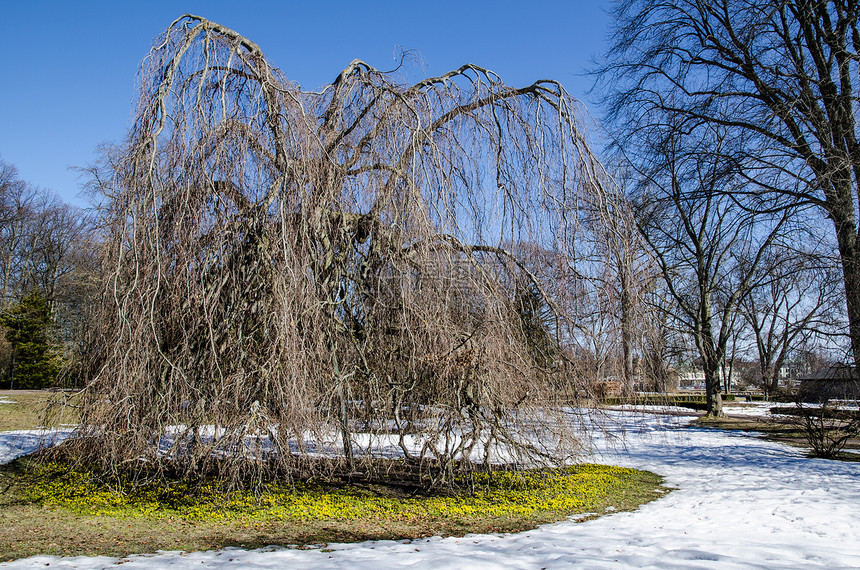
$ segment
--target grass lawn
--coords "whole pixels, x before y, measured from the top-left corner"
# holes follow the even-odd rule
[[[254,548],[270,545],[322,545],[326,543],[520,531],[581,514],[585,520],[611,512],[634,510],[642,504],[662,496],[669,490],[661,486],[662,478],[652,473],[609,466],[582,465],[563,472],[498,472],[478,480],[475,494],[405,496],[380,484],[329,488],[318,484],[271,488],[258,496],[247,494],[188,493],[174,488],[169,494],[151,489],[138,492],[122,488],[112,491],[78,473],[71,477],[61,475],[33,480],[31,474],[46,469],[30,459],[22,459],[0,468],[0,486],[7,490],[0,497],[0,561],[40,554],[118,556],[162,550],[204,550],[231,546]]]
[[[53,425],[63,424],[69,425],[78,423],[78,414],[75,406],[75,397],[69,393],[40,390],[0,390],[0,432],[5,431],[33,429],[44,427],[46,418]]]

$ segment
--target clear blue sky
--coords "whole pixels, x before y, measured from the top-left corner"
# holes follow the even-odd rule
[[[130,124],[136,71],[155,37],[182,13],[194,13],[233,28],[258,44],[276,66],[305,89],[316,89],[329,82],[355,57],[383,70],[395,67],[395,54],[401,49],[418,51],[424,62],[426,75],[436,75],[468,62],[490,68],[510,84],[526,84],[543,77],[559,80],[575,96],[584,100],[596,116],[597,110],[586,94],[592,81],[583,75],[591,60],[605,50],[608,31],[607,0],[532,1],[506,0],[473,2],[466,0],[334,1],[174,1],[0,0],[0,36],[5,53],[0,71],[0,157],[17,166],[22,178],[38,186],[52,190],[67,202],[83,205],[78,174],[69,168],[93,163],[99,143],[122,140]]]

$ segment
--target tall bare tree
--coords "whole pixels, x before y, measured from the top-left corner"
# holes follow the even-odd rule
[[[27,267],[28,251],[27,245],[33,236],[32,223],[41,202],[40,194],[20,177],[16,166],[0,160],[0,273],[0,307],[7,307],[10,303],[19,299],[23,291]]]
[[[64,360],[77,338],[77,331],[83,322],[81,316],[88,306],[93,289],[81,285],[91,282],[94,274],[91,262],[94,251],[89,243],[90,223],[81,210],[63,203],[49,191],[36,188],[22,180],[15,166],[0,160],[0,313],[5,317],[9,311],[18,311],[25,298],[35,293],[46,302],[51,321],[51,339],[57,359],[51,366],[51,373],[44,375],[40,384],[48,384],[56,378],[56,363]],[[11,383],[11,374],[13,353],[9,344],[9,350],[2,350],[0,373]]]
[[[837,268],[830,257],[808,246],[815,243],[815,237],[810,235],[806,246],[800,251],[783,247],[773,249],[762,263],[750,294],[741,303],[741,313],[751,332],[754,340],[763,390],[767,393],[776,393],[779,388],[780,372],[798,349],[811,345],[835,344],[827,341],[827,337],[835,337],[841,333],[838,305],[843,302],[843,294]]]
[[[615,3],[616,28],[612,49],[600,74],[610,94],[609,105],[612,118],[624,134],[622,141],[634,141],[653,115],[667,110],[681,117],[692,128],[703,121],[733,130],[733,143],[726,155],[741,165],[751,184],[745,190],[761,210],[808,204],[816,206],[832,221],[841,261],[854,360],[860,364],[860,251],[857,208],[860,195],[860,149],[855,105],[858,99],[857,75],[860,68],[859,4],[851,0],[625,0]]]
[[[578,104],[553,80],[512,88],[490,71],[471,64],[413,84],[354,60],[321,93],[304,92],[282,75],[251,40],[214,22],[188,14],[176,20],[156,42],[142,68],[140,100],[127,144],[109,157],[109,170],[99,172],[95,184],[104,190],[105,284],[100,340],[83,359],[88,374],[87,435],[72,442],[82,457],[113,469],[146,461],[191,475],[213,468],[233,481],[269,472],[297,474],[321,465],[317,446],[333,445],[343,458],[327,466],[371,473],[387,440],[433,481],[470,464],[474,457],[546,461],[567,457],[581,446],[558,404],[575,398],[577,384],[554,353],[536,359],[531,310],[540,307],[543,333],[564,341],[562,323],[576,320],[562,310],[576,276],[577,200],[604,187],[602,169],[590,152],[577,122]],[[545,272],[523,252],[547,251],[559,262]],[[554,432],[552,444],[528,435],[541,428]],[[515,283],[537,303],[518,302]]]
[[[83,254],[81,250],[86,248],[84,237],[90,231],[90,222],[81,210],[62,202],[59,198],[48,191],[35,188],[21,179],[15,167],[0,160],[0,293],[5,301],[19,300],[25,294],[34,289],[41,290],[53,310],[63,281],[78,265],[76,260]]]
[[[732,197],[732,189],[742,188],[746,183],[727,162],[719,150],[725,141],[725,130],[705,124],[693,134],[675,128],[657,129],[649,133],[652,138],[645,142],[645,160],[634,163],[643,179],[636,196],[637,218],[641,234],[653,253],[673,302],[667,308],[682,330],[691,336],[703,365],[708,415],[722,416],[721,377],[736,329],[741,302],[749,293],[758,268],[776,240],[784,237],[788,212],[777,215],[756,215],[739,206]]]
[[[615,318],[617,333],[611,343],[620,351],[620,375],[623,380],[624,392],[628,394],[633,391],[636,378],[636,362],[637,352],[641,358],[646,341],[645,337],[656,332],[646,320],[654,317],[645,301],[650,291],[654,289],[659,276],[659,269],[653,261],[639,231],[629,197],[625,192],[634,181],[628,180],[624,169],[618,168],[614,176],[615,182],[613,186],[594,196],[599,199],[583,207],[587,212],[589,236],[595,240],[594,249],[597,269],[592,280],[600,284],[598,297],[610,303],[611,307],[601,306],[601,311]]]

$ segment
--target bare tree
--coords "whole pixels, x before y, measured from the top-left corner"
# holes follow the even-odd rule
[[[643,390],[664,393],[676,391],[679,387],[679,376],[672,364],[679,362],[680,344],[678,338],[681,334],[671,317],[673,300],[659,278],[645,292],[645,297],[641,300],[643,324],[642,328],[640,365]]]
[[[636,354],[642,355],[650,335],[652,341],[657,341],[655,334],[660,327],[652,320],[655,316],[646,303],[646,298],[654,289],[659,278],[659,270],[652,258],[637,226],[631,202],[625,192],[631,184],[635,184],[622,169],[618,168],[614,176],[615,184],[597,195],[598,200],[587,206],[589,235],[595,240],[594,247],[596,270],[592,279],[601,286],[597,296],[614,306],[600,308],[602,312],[615,318],[617,333],[612,343],[614,347],[620,348],[620,368],[625,394],[633,391],[636,378]],[[648,372],[658,372],[653,367]]]
[[[835,336],[841,333],[837,308],[842,301],[843,293],[838,279],[837,268],[827,256],[806,246],[803,251],[775,247],[764,260],[753,282],[752,292],[741,301],[741,313],[751,331],[755,344],[763,390],[767,393],[776,393],[779,388],[779,375],[784,365],[788,364],[793,352],[801,347],[820,343],[821,337]],[[814,236],[809,236],[808,244],[814,244]],[[819,342],[812,342],[818,336]]]
[[[169,468],[190,476],[214,469],[234,482],[271,473],[298,475],[325,465],[354,473],[378,470],[378,450],[391,443],[431,481],[448,480],[454,468],[468,468],[475,456],[518,462],[560,460],[582,446],[559,404],[574,401],[577,382],[558,357],[537,358],[515,283],[538,303],[545,333],[564,343],[564,300],[576,276],[576,243],[581,230],[574,208],[581,196],[601,190],[603,171],[590,152],[577,123],[577,103],[553,80],[512,88],[490,71],[471,65],[411,84],[356,59],[321,93],[303,92],[271,65],[254,42],[219,24],[189,14],[176,20],[156,42],[142,69],[140,102],[127,144],[111,155],[94,183],[104,191],[105,278],[99,340],[82,359],[89,381],[84,436],[71,442],[81,458],[110,468]],[[543,250],[559,261],[550,269],[524,254]],[[320,462],[319,445],[339,449],[342,460]],[[530,436],[543,430],[553,433],[552,441]]]
[[[87,252],[81,250],[87,247],[88,220],[79,209],[57,201],[52,201],[36,213],[33,217],[28,246],[27,266],[25,270],[32,285],[43,291],[53,310],[57,308],[57,299],[64,281],[74,272]]]
[[[75,259],[81,248],[83,237],[89,230],[89,222],[80,210],[64,203],[48,191],[37,189],[20,179],[16,168],[0,160],[0,242],[0,285],[5,302],[19,298],[32,289],[41,289],[53,310],[60,284],[76,267]]]
[[[14,306],[19,306],[26,296],[37,291],[46,301],[53,322],[61,326],[50,328],[59,360],[72,350],[77,331],[82,322],[81,315],[88,305],[92,290],[80,287],[82,283],[91,281],[93,275],[91,263],[92,249],[88,248],[89,221],[79,209],[65,204],[49,192],[35,188],[21,179],[15,167],[0,160],[0,259],[0,310],[4,315]],[[12,370],[12,351],[4,352],[2,370]],[[52,372],[49,377],[57,376]]]
[[[725,156],[739,164],[750,183],[744,190],[762,211],[805,204],[817,206],[832,221],[841,261],[854,360],[860,364],[860,255],[857,210],[860,193],[860,157],[855,110],[858,95],[856,77],[860,67],[858,53],[858,4],[847,0],[678,0],[666,1],[626,0],[618,2],[614,12],[617,25],[612,49],[600,74],[610,93],[609,106],[612,119],[624,133],[622,141],[635,141],[654,115],[666,110],[681,117],[691,129],[703,121],[732,130],[733,143]]]
[[[38,192],[21,179],[15,166],[0,160],[0,225],[0,284],[2,297],[0,306],[4,307],[20,297],[25,288],[27,259],[28,250],[26,246],[33,235],[32,222],[41,200]]]
[[[732,197],[731,189],[746,183],[724,159],[720,150],[725,141],[725,131],[707,125],[692,134],[671,127],[650,131],[651,139],[643,142],[646,159],[636,165],[643,180],[636,198],[637,216],[640,232],[652,251],[673,301],[667,308],[682,330],[692,337],[704,369],[708,416],[722,416],[721,377],[735,332],[741,301],[748,295],[757,270],[775,240],[784,236],[788,213],[775,216],[755,215],[740,207]]]

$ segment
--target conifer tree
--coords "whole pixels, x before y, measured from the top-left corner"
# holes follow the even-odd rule
[[[37,290],[28,294],[18,303],[0,316],[0,324],[4,329],[7,341],[11,344],[12,352],[9,374],[9,388],[44,388],[54,384],[62,365],[61,353],[54,339],[55,326],[46,300],[43,294]]]

